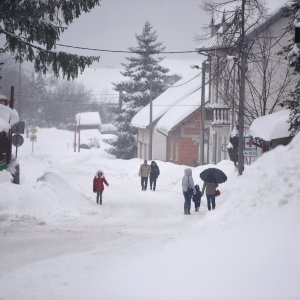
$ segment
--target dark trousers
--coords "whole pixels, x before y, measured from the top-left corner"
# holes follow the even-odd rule
[[[97,190],[96,193],[97,193],[96,200],[96,201],[98,205],[100,201],[100,205],[102,205],[102,196],[103,190]]]
[[[200,207],[201,201],[202,200],[196,200],[194,201],[193,199],[195,206],[195,211],[198,211]]]
[[[151,177],[150,175],[150,189],[154,188],[153,189],[155,192],[156,187],[156,183],[157,177]]]
[[[148,177],[141,177],[141,182],[142,190],[146,190],[147,189]]]
[[[183,192],[184,198],[184,212],[185,214],[189,214],[190,212],[191,205],[191,201],[192,195],[191,194],[187,192]]]
[[[215,204],[215,195],[206,195],[207,199],[207,204],[208,210],[211,210],[211,207],[214,211],[216,205]]]

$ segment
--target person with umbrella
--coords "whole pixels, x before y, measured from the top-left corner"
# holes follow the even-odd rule
[[[200,177],[204,182],[202,189],[202,195],[204,195],[204,191],[206,191],[207,202],[207,206],[209,211],[212,209],[214,210],[216,206],[215,201],[216,194],[217,188],[219,183],[224,183],[227,179],[227,177],[224,172],[216,168],[209,168],[200,173]]]
[[[202,191],[202,195],[204,195],[204,192],[206,189],[207,205],[209,212],[211,209],[211,207],[214,211],[216,204],[215,206],[216,189],[218,186],[218,184],[213,182],[207,182],[205,181],[203,185]]]
[[[192,171],[190,168],[186,168],[184,171],[184,175],[182,179],[182,189],[184,197],[184,214],[190,214],[191,202],[191,200],[194,193],[195,195],[195,190],[194,183],[192,175]]]

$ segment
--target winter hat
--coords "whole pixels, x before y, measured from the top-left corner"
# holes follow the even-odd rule
[[[104,174],[102,170],[100,168],[96,173],[96,175],[94,176],[99,177],[97,176],[101,177],[105,175]]]

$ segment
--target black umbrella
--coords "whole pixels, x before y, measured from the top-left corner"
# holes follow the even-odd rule
[[[215,168],[209,168],[200,173],[200,177],[203,181],[213,183],[222,183],[226,181],[227,179],[227,177],[225,173],[219,169]]]

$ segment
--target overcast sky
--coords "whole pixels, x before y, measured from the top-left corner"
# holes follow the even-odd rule
[[[203,27],[207,26],[210,20],[210,16],[206,15],[201,11],[200,4],[201,0],[102,0],[101,6],[97,7],[87,14],[83,14],[80,18],[70,25],[68,29],[63,34],[61,38],[60,43],[84,47],[117,50],[127,50],[128,47],[137,45],[135,34],[140,34],[146,21],[149,21],[158,34],[158,40],[164,43],[167,51],[174,51],[193,50],[198,45],[194,35],[203,32]],[[79,54],[100,55],[101,59],[100,66],[105,67],[120,67],[120,63],[124,61],[124,54],[112,54],[78,50],[71,50],[67,48],[58,48],[67,51],[71,51]],[[166,55],[168,59],[195,59],[200,55],[194,54],[181,55]],[[281,3],[287,2],[283,0],[269,0],[268,2],[271,9],[277,9]]]

